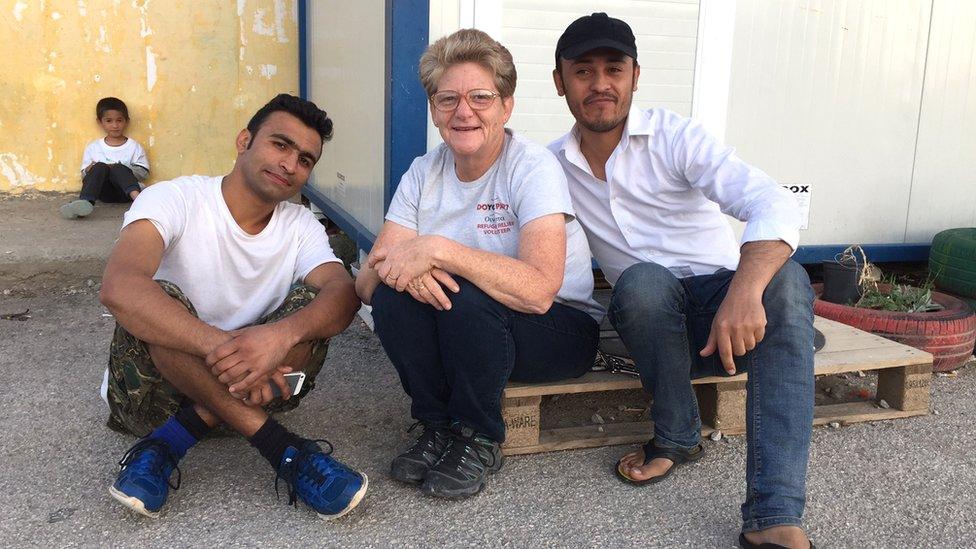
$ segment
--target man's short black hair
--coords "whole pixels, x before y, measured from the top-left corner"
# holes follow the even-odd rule
[[[126,120],[129,120],[128,110],[126,104],[120,99],[113,97],[106,97],[99,100],[96,105],[96,115],[99,120],[102,118],[106,111],[113,110],[120,111]]]
[[[323,143],[331,139],[333,130],[333,123],[326,113],[312,102],[289,94],[282,93],[278,95],[256,112],[249,121],[246,127],[253,139],[247,144],[249,149],[259,128],[273,112],[281,111],[286,112],[296,117],[307,126],[317,131]]]

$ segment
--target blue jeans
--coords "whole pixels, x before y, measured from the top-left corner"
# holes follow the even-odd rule
[[[763,296],[767,325],[764,339],[751,351],[735,359],[737,372],[748,371],[746,420],[747,434],[746,500],[741,508],[744,532],[766,529],[778,525],[800,525],[805,502],[805,483],[814,407],[813,294],[806,271],[798,264],[789,260],[772,279]],[[715,313],[724,299],[734,273],[725,269],[713,274],[677,279],[668,269],[652,263],[637,263],[623,272],[614,287],[608,316],[634,359],[644,387],[653,397],[654,436],[658,445],[692,449],[700,441],[701,421],[691,379],[712,375],[726,375],[717,352],[708,358],[699,357],[699,351],[705,346]]]
[[[518,312],[508,308],[465,279],[455,276],[461,292],[448,295],[452,302],[451,310],[439,311],[381,283],[372,296],[375,331],[399,375],[404,390],[412,398],[411,413],[414,419],[433,425],[446,425],[457,420],[499,443],[505,440],[505,428],[501,413],[501,397],[507,381],[548,382],[577,377],[590,370],[594,361],[599,335],[598,323],[587,313],[556,302],[547,313],[539,315]]]

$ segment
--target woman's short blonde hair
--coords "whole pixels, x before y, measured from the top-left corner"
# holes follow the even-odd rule
[[[419,78],[429,97],[436,93],[439,80],[445,70],[454,65],[466,62],[473,62],[482,66],[492,74],[499,94],[504,98],[513,96],[516,85],[517,75],[512,56],[508,49],[482,31],[475,29],[462,29],[452,34],[439,39],[433,44],[429,46],[420,59],[419,68]]]

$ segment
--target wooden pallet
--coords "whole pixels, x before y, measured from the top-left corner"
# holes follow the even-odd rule
[[[815,356],[815,371],[818,376],[858,371],[878,371],[877,399],[887,401],[891,409],[879,408],[874,400],[815,406],[814,425],[823,425],[833,422],[848,423],[909,417],[928,414],[932,360],[930,354],[818,316],[814,325],[826,336],[826,345]],[[579,378],[546,384],[509,383],[503,394],[502,410],[508,435],[502,449],[508,455],[641,442],[646,441],[653,431],[652,421],[638,421],[576,427],[548,428],[540,422],[541,411],[553,395],[641,389],[640,381],[636,377],[606,372],[591,372]],[[730,377],[707,377],[692,381],[699,400],[704,436],[715,430],[731,435],[745,433],[746,373]]]

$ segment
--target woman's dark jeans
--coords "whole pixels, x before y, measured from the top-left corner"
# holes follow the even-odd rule
[[[457,420],[499,443],[505,439],[505,428],[501,413],[501,396],[507,381],[547,382],[576,377],[588,372],[593,364],[599,336],[598,324],[589,314],[556,302],[547,313],[539,315],[514,311],[496,301],[475,285],[456,276],[460,293],[448,295],[453,304],[451,310],[439,311],[383,284],[378,285],[372,298],[372,313],[377,335],[399,374],[403,388],[412,399],[411,412],[414,419],[433,425],[446,425]]]

